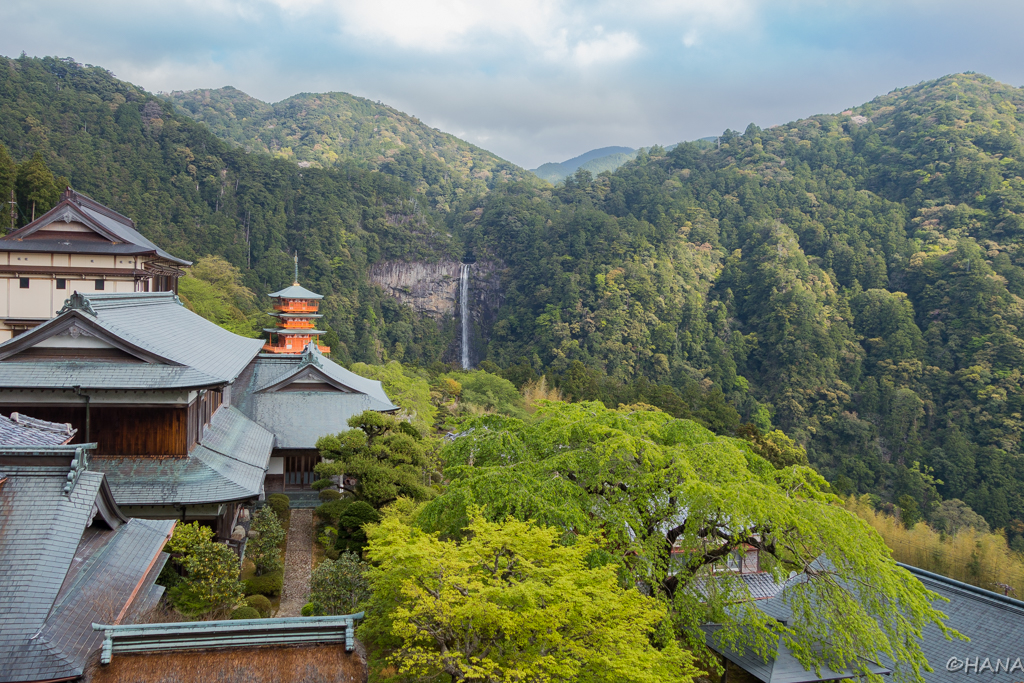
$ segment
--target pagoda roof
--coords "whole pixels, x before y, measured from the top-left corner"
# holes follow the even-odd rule
[[[73,294],[56,317],[0,345],[0,388],[71,388],[77,386],[96,389],[169,389],[208,386],[231,383],[263,346],[264,341],[239,336],[224,329],[185,308],[172,292],[119,294]],[[110,362],[62,357],[45,358],[23,354],[45,340],[65,335],[91,337],[129,362]]]
[[[272,317],[287,318],[323,318],[322,314],[308,312],[284,312],[275,310],[269,313]]]
[[[161,552],[175,525],[174,520],[141,520],[122,517],[102,472],[82,471],[72,491],[64,492],[68,467],[5,465],[0,490],[0,507],[4,512],[4,523],[0,530],[0,658],[3,681],[61,680],[79,677],[102,642],[102,635],[91,628],[93,620],[130,619],[163,590],[153,584],[168,556]]]
[[[297,283],[277,292],[267,295],[271,298],[296,299],[324,299],[323,295],[315,293],[303,287]]]
[[[289,328],[263,328],[263,332],[282,334],[292,334],[296,335],[309,334],[325,334],[326,332],[322,330],[303,328],[287,329]]]
[[[153,254],[180,266],[190,266],[191,262],[171,255],[138,232],[133,221],[83,194],[67,188],[57,205],[35,220],[10,234],[0,238],[0,250],[21,251],[50,251],[80,253],[107,253],[131,255]],[[60,237],[50,238],[39,232],[42,228],[59,221],[80,223],[91,229],[93,233],[83,233],[79,236],[62,233]]]

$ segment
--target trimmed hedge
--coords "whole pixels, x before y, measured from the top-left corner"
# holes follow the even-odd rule
[[[245,593],[251,595],[276,596],[280,594],[283,587],[284,572],[281,570],[276,572],[270,573],[260,576],[255,576],[244,581]]]
[[[230,619],[234,620],[239,619],[256,619],[261,618],[261,614],[254,608],[249,606],[243,606],[231,612]]]
[[[318,498],[322,501],[329,501],[338,500],[342,498],[342,494],[340,492],[333,490],[325,490],[320,491]]]
[[[280,520],[284,521],[290,513],[290,500],[288,496],[284,494],[272,494],[266,498],[266,503],[277,515]]]
[[[306,604],[302,607],[301,614],[304,618],[305,617],[315,616],[315,611],[314,606],[312,602]]]
[[[270,617],[273,608],[271,602],[267,596],[257,594],[246,597],[245,601],[247,606],[257,610],[262,618],[266,618]]]

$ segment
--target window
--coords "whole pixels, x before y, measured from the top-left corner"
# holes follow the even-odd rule
[[[99,280],[95,280],[95,291],[103,291],[105,288],[105,281],[101,279],[97,279]]]
[[[29,287],[29,282],[30,282],[29,278],[19,278],[19,285],[21,289],[28,289]]]
[[[66,279],[63,279],[59,278],[57,279],[56,280],[56,289],[61,290],[67,289],[66,284]]]

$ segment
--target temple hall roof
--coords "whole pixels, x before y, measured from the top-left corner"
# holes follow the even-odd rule
[[[347,422],[349,418],[367,410],[390,412],[400,409],[388,397],[380,382],[357,375],[323,356],[315,344],[309,344],[301,355],[261,356],[241,375],[236,383],[235,403],[245,414],[274,432],[277,437],[276,448],[312,449],[320,436],[337,433],[349,429]]]
[[[0,445],[7,446],[45,446],[65,444],[73,438],[77,431],[70,424],[50,422],[30,417],[13,411],[8,418],[0,414]]]
[[[174,521],[128,520],[120,514],[102,473],[83,471],[70,493],[64,493],[68,467],[3,465],[5,480],[0,488],[0,620],[0,678],[5,681],[35,681],[78,677],[103,638],[91,628],[91,621],[131,618],[139,604],[151,597],[155,580],[167,557],[161,549],[174,528]]]
[[[172,292],[115,294],[73,294],[56,317],[0,345],[0,375],[0,388],[69,388],[75,386],[92,389],[168,389],[207,386],[232,382],[264,345],[262,340],[243,337],[230,332],[186,309]],[[22,353],[45,341],[63,336],[92,338],[99,345],[121,354],[121,362],[62,357],[42,358]]]
[[[133,221],[83,194],[67,188],[56,206],[27,225],[0,239],[0,251],[53,251],[79,253],[153,254],[178,265],[185,266],[192,265],[189,261],[172,256],[138,232]],[[91,229],[93,233],[84,233],[80,236],[66,233],[50,239],[41,229],[59,221],[80,223]]]
[[[197,504],[242,500],[260,496],[275,438],[274,434],[249,419],[233,406],[222,406],[213,416],[200,444],[186,457],[147,458],[143,457],[96,457],[90,464],[90,469],[105,472],[114,495],[121,505],[146,505]]]

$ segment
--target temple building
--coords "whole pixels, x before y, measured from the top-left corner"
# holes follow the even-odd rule
[[[269,295],[273,301],[274,311],[270,314],[279,319],[279,326],[275,328],[265,328],[264,332],[268,333],[268,340],[262,350],[267,353],[299,355],[311,343],[317,344],[321,353],[330,353],[330,348],[319,344],[319,337],[325,332],[315,329],[315,321],[323,316],[318,313],[320,300],[324,297],[303,287],[298,283],[298,258],[296,253],[295,262],[295,280],[292,286]]]
[[[104,473],[118,505],[129,516],[151,519],[199,520],[215,529],[220,539],[228,541],[242,509],[274,490],[309,490],[319,456],[314,444],[319,437],[348,429],[347,418],[364,410],[397,411],[378,382],[355,375],[322,355],[314,342],[298,355],[261,353],[264,341],[235,335],[185,308],[173,293],[73,294],[55,317],[0,345],[0,414],[30,415],[78,431],[71,442],[96,442],[89,469]]]
[[[27,225],[0,238],[0,343],[53,317],[73,292],[106,293],[177,291],[177,282],[190,262],[170,255],[140,234],[132,220],[68,188],[55,207]]]
[[[71,433],[67,425],[20,416],[5,426],[0,454],[0,681],[11,682],[63,681],[79,678],[96,657],[104,636],[93,629],[92,622],[131,623],[155,605],[165,589],[155,582],[169,556],[163,550],[176,521],[131,519],[118,506],[104,473],[89,469],[88,455],[94,444],[62,445]]]

